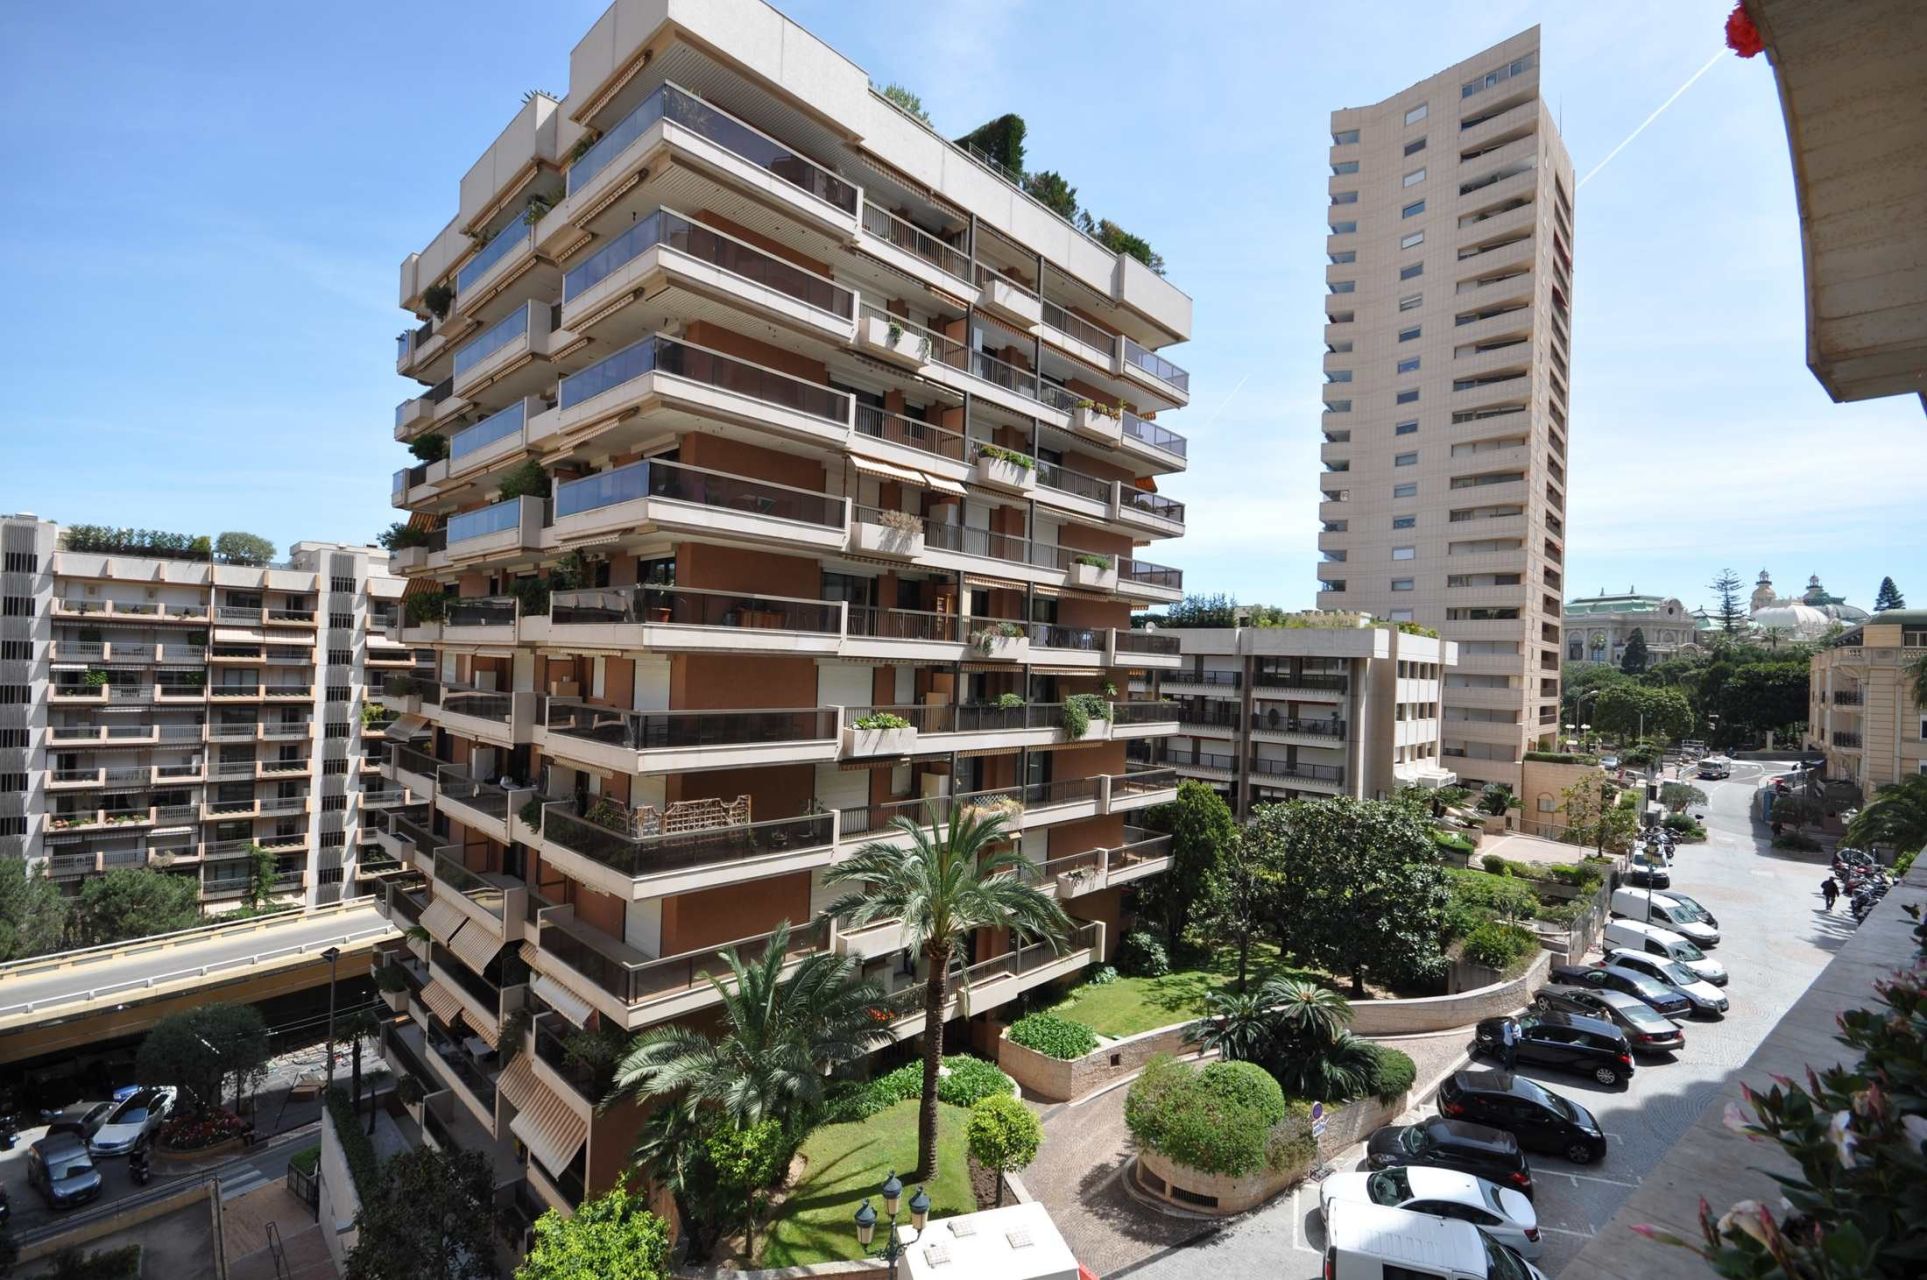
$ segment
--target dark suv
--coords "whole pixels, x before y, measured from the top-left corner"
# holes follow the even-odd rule
[[[1635,1069],[1630,1046],[1624,1034],[1608,1022],[1576,1014],[1527,1012],[1515,1018],[1503,1017],[1481,1020],[1475,1030],[1474,1052],[1504,1060],[1506,1040],[1511,1036],[1516,1043],[1512,1059],[1513,1063],[1544,1066],[1588,1076],[1607,1087],[1628,1082]]]
[[[1502,1129],[1513,1134],[1523,1148],[1560,1155],[1577,1164],[1587,1164],[1606,1156],[1606,1140],[1594,1116],[1588,1110],[1530,1080],[1504,1071],[1458,1071],[1440,1083],[1437,1104],[1442,1115]]]
[[[1436,1117],[1415,1124],[1382,1128],[1368,1138],[1367,1157],[1371,1169],[1418,1165],[1457,1170],[1521,1192],[1530,1198],[1534,1192],[1530,1170],[1516,1138],[1508,1132],[1481,1124]]]
[[[1551,981],[1563,985],[1624,992],[1637,998],[1663,1016],[1670,1018],[1690,1016],[1693,1003],[1678,990],[1629,969],[1609,965],[1597,968],[1578,966],[1555,966],[1550,973]]]

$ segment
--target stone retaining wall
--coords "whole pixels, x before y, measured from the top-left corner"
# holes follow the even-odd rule
[[[1362,1036],[1393,1036],[1442,1031],[1471,1025],[1484,1018],[1512,1012],[1530,1003],[1531,993],[1544,983],[1551,963],[1550,953],[1541,949],[1520,977],[1452,995],[1406,999],[1353,1002],[1354,1016],[1351,1031]]]

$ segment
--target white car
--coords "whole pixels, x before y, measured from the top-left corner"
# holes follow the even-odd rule
[[[1522,1193],[1458,1171],[1420,1166],[1402,1166],[1371,1172],[1351,1172],[1329,1175],[1320,1185],[1320,1213],[1326,1215],[1333,1201],[1355,1201],[1470,1222],[1531,1261],[1539,1256],[1541,1244],[1534,1206]]]
[[[114,1105],[89,1140],[89,1152],[95,1156],[125,1155],[145,1140],[151,1142],[159,1128],[171,1114],[176,1100],[176,1090],[171,1085],[140,1090]]]
[[[1683,964],[1659,956],[1620,948],[1607,951],[1604,964],[1635,971],[1676,989],[1690,1001],[1695,1013],[1723,1015],[1728,1011],[1729,1001],[1725,994]]]

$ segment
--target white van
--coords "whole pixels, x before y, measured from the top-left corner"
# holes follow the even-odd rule
[[[1700,948],[1679,934],[1660,927],[1629,919],[1612,919],[1605,927],[1602,949],[1608,951],[1621,948],[1667,959],[1682,965],[1700,978],[1716,986],[1725,986],[1729,978],[1722,964],[1706,956]]]
[[[1326,1238],[1324,1280],[1545,1280],[1544,1273],[1469,1222],[1361,1202],[1343,1201],[1330,1205],[1324,1223]]]
[[[1613,915],[1640,921],[1650,921],[1685,937],[1702,948],[1718,945],[1721,936],[1718,929],[1707,920],[1706,913],[1695,905],[1689,906],[1664,892],[1640,888],[1624,887],[1613,891],[1610,908]]]

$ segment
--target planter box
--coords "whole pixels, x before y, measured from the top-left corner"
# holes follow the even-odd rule
[[[1067,568],[1067,580],[1069,585],[1082,588],[1106,590],[1114,589],[1117,582],[1117,574],[1114,566],[1101,567],[1084,563],[1072,562]]]
[[[921,335],[907,328],[897,328],[893,338],[890,322],[875,316],[864,316],[860,322],[857,333],[858,345],[871,353],[900,364],[916,367],[927,362],[926,339]]]
[[[982,644],[976,643],[974,637],[970,646],[971,654],[979,659],[1022,662],[1028,658],[1029,636],[992,636]]]
[[[1035,468],[1026,468],[1004,459],[984,455],[980,455],[975,462],[972,473],[973,482],[982,486],[1026,493],[1034,490],[1036,482]]]
[[[925,538],[921,530],[913,532],[899,530],[880,524],[859,522],[852,525],[851,550],[855,552],[903,558],[915,558],[925,550]]]
[[[896,729],[863,729],[846,726],[843,731],[843,749],[845,754],[860,756],[903,755],[913,750],[918,739],[915,726]]]
[[[424,568],[429,552],[425,546],[410,546],[397,549],[390,553],[390,573],[400,574]]]
[[[1074,433],[1098,440],[1115,443],[1121,439],[1121,419],[1091,408],[1074,408],[1070,420],[1070,428]]]
[[[405,1011],[409,993],[406,989],[398,991],[380,991],[380,996],[384,1003],[394,1012],[398,1014]]]

